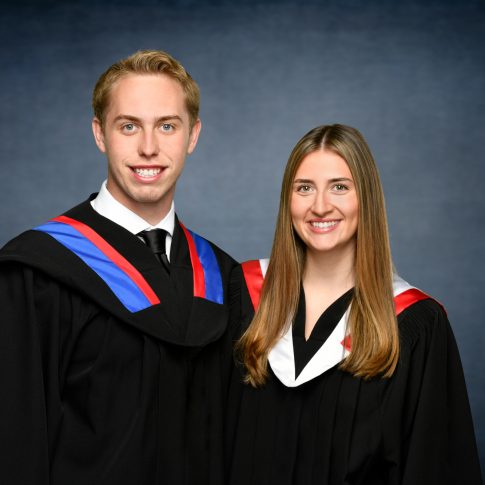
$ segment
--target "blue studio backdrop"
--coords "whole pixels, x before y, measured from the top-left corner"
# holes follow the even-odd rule
[[[482,148],[485,137],[485,2],[481,0],[320,0],[211,0],[143,0],[27,1],[3,2],[0,17],[1,66],[0,87],[1,112],[0,245],[20,232],[63,212],[97,190],[106,176],[106,163],[92,141],[90,96],[96,79],[109,65],[139,49],[164,49],[180,60],[200,85],[202,96],[201,117],[204,124],[197,149],[189,159],[177,189],[176,208],[185,224],[219,244],[239,260],[269,255],[283,169],[292,147],[303,134],[316,125],[338,122],[358,127],[367,139],[378,163],[386,194],[394,260],[401,276],[434,296],[446,306],[459,345],[468,386],[483,471],[485,467],[485,352],[485,273],[485,162]]]

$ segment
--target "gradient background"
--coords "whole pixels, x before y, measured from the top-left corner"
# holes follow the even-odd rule
[[[353,125],[363,132],[378,162],[386,194],[394,259],[401,276],[445,303],[460,348],[467,381],[483,469],[485,465],[485,321],[485,190],[485,163],[482,147],[485,137],[485,1],[417,0],[265,1],[139,0],[56,2],[3,1],[0,16],[1,67],[0,84],[0,133],[1,193],[0,246],[16,234],[66,210],[98,189],[106,173],[106,163],[92,141],[90,97],[96,79],[111,63],[141,48],[163,48],[180,60],[201,86],[203,131],[197,149],[189,159],[178,188],[177,211],[187,225],[219,244],[239,260],[269,255],[282,173],[291,148],[302,135],[316,125],[337,122]]]

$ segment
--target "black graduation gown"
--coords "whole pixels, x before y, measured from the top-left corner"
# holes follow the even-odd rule
[[[227,284],[234,261],[212,244],[220,272],[224,297],[224,304],[193,296],[193,273],[187,240],[177,219],[171,250],[170,276],[144,243],[123,228],[96,213],[87,200],[65,214],[94,230],[141,274],[160,302],[138,311],[130,311],[103,280],[78,257],[48,234],[36,230],[28,231],[6,245],[0,253],[0,295],[1,301],[0,350],[0,483],[9,485],[168,484],[222,484],[222,421],[225,369],[224,339],[228,320]]]
[[[229,395],[227,436],[228,464],[228,484],[233,485],[382,485],[430,485],[434,484],[475,485],[482,483],[472,422],[463,373],[457,348],[446,314],[435,301],[428,299],[413,304],[398,316],[401,344],[400,362],[392,378],[363,380],[340,370],[337,365],[297,387],[285,387],[270,368],[269,379],[264,387],[257,389],[241,383],[242,370],[239,364],[234,367]],[[253,306],[241,270],[236,269],[232,284],[232,319],[242,322],[238,335],[246,328],[253,315]],[[321,317],[312,334],[326,334],[330,319]],[[299,360],[307,358],[298,340],[294,339],[300,347]],[[304,321],[304,314],[295,318]]]

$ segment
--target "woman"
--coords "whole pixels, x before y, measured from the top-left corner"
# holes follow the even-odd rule
[[[233,485],[446,484],[479,484],[481,480],[471,416],[458,351],[443,307],[393,274],[383,194],[375,162],[361,133],[349,126],[333,125],[317,127],[305,135],[292,150],[284,175],[274,241],[269,265],[264,260],[244,263],[233,279],[233,322],[242,322],[236,347],[238,363],[231,380],[228,411],[229,484]]]

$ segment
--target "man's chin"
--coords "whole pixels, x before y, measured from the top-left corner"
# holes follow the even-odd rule
[[[130,198],[129,204],[125,204],[129,209],[138,214],[155,213],[166,213],[170,208],[172,201],[170,194],[157,192],[159,193],[140,193],[134,194],[134,196]]]

